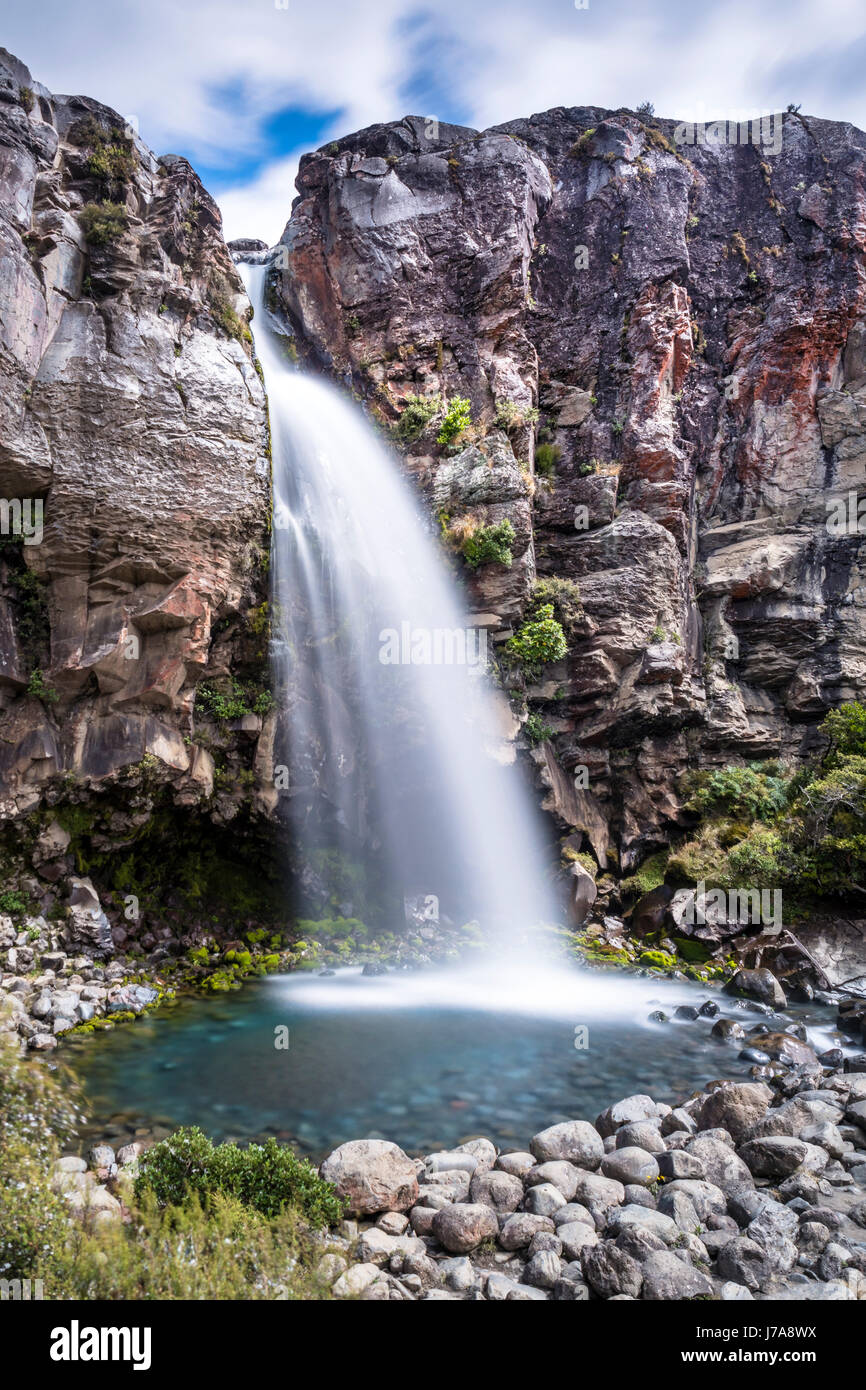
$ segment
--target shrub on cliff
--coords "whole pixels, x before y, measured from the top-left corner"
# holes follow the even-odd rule
[[[772,820],[783,812],[787,803],[788,778],[781,774],[775,764],[753,764],[747,767],[732,766],[692,775],[688,784],[691,795],[686,804],[687,809],[701,815],[726,815],[739,820]]]
[[[466,536],[461,550],[470,568],[477,569],[483,564],[498,563],[509,569],[513,562],[512,545],[516,534],[512,523],[507,518],[496,524],[480,528]]]
[[[554,604],[544,604],[539,607],[535,616],[523,624],[518,631],[505,645],[506,652],[530,673],[544,665],[561,659],[567,654],[568,648],[562,625],[554,618]]]
[[[119,240],[125,231],[128,224],[126,208],[121,204],[105,200],[86,204],[79,213],[79,221],[88,243],[94,246],[105,246]]]
[[[230,1142],[215,1146],[199,1128],[182,1128],[146,1152],[142,1157],[135,1187],[136,1198],[142,1200],[150,1190],[161,1205],[179,1204],[195,1193],[204,1204],[220,1193],[268,1217],[277,1215],[287,1207],[294,1207],[309,1224],[318,1228],[335,1222],[342,1217],[342,1205],[330,1184],[321,1180],[308,1162],[297,1157],[291,1149],[271,1138],[264,1145],[252,1144],[245,1150]]]
[[[436,395],[428,396],[409,394],[404,398],[402,412],[394,430],[396,437],[403,442],[408,442],[416,438],[441,411],[443,407],[442,397]]]
[[[441,445],[451,444],[468,428],[471,422],[471,403],[468,399],[454,396],[450,401],[437,436],[437,442]]]

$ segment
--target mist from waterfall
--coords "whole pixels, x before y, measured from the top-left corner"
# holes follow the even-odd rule
[[[504,695],[494,690],[481,662],[485,635],[472,629],[421,502],[400,472],[400,463],[357,408],[337,387],[290,364],[284,338],[267,325],[264,267],[242,266],[254,310],[255,341],[268,393],[273,467],[272,662],[286,720],[274,756],[283,776],[294,835],[330,897],[329,915],[361,915],[345,866],[362,863],[395,928],[402,925],[403,897],[415,897],[459,924],[472,919],[509,936],[560,915],[546,874],[540,815],[505,735],[511,718]]]

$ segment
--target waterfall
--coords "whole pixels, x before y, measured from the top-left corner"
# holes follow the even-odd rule
[[[295,841],[331,917],[377,912],[396,929],[403,924],[403,899],[412,899],[421,918],[477,922],[511,934],[559,916],[547,873],[540,813],[506,736],[511,711],[484,669],[486,633],[473,629],[423,506],[400,470],[400,461],[347,395],[321,378],[301,372],[288,360],[285,338],[269,327],[265,299],[266,267],[245,265],[243,271],[254,310],[255,341],[269,401],[273,475],[272,586],[272,663],[282,714],[275,755]]]

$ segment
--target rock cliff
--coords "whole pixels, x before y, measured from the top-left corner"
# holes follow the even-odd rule
[[[544,593],[567,631],[568,655],[510,690],[544,803],[571,846],[626,874],[688,825],[676,784],[682,770],[748,759],[803,759],[821,742],[816,729],[829,706],[863,696],[866,662],[857,503],[866,452],[866,314],[863,266],[866,136],[851,127],[788,113],[765,126],[694,129],[624,111],[560,108],[481,133],[414,117],[361,132],[303,158],[290,219],[276,252],[273,307],[284,309],[302,355],[343,382],[390,434],[438,520],[476,618],[501,645]],[[37,896],[65,873],[102,871],[114,853],[141,842],[161,805],[163,846],[185,821],[190,843],[205,823],[274,841],[266,662],[269,475],[265,398],[251,351],[247,302],[213,202],[183,158],[156,158],[117,114],[87,98],[54,96],[0,50],[0,499],[0,817],[26,836]],[[446,444],[428,404],[467,398],[472,423]],[[507,540],[501,563],[467,544],[492,532]],[[260,242],[235,246],[235,253],[261,260]],[[45,809],[78,806],[58,822]]]
[[[267,679],[266,617],[269,478],[264,392],[252,358],[246,295],[222,236],[219,211],[184,158],[156,158],[118,114],[87,98],[51,95],[16,59],[0,49],[0,546],[0,820],[28,834],[42,832],[45,806],[90,801],[95,819],[85,827],[104,857],[133,841],[162,795],[176,806],[203,808],[219,822],[238,810],[219,790],[226,765],[251,766],[261,715],[221,723],[238,737],[195,738],[194,699],[201,680],[250,688]],[[49,852],[35,858],[70,868],[68,833],[55,828]],[[75,821],[79,832],[88,818],[79,805]]]
[[[414,118],[365,130],[302,159],[296,201],[276,258],[281,299],[308,354],[350,385],[395,437],[452,542],[508,519],[514,531],[510,564],[459,565],[474,608],[501,642],[513,629],[538,579],[580,598],[582,612],[572,615],[568,656],[527,689],[522,713],[534,712],[550,736],[532,748],[547,806],[604,863],[611,855],[626,872],[683,824],[676,779],[683,769],[747,759],[799,759],[816,747],[816,727],[829,706],[864,695],[864,603],[858,525],[832,521],[863,484],[866,458],[866,311],[863,258],[866,211],[866,135],[850,126],[804,117],[794,110],[761,124],[697,129],[623,111],[560,108],[481,133]],[[400,427],[418,396],[469,399],[473,425],[455,447],[441,447],[428,429]]]

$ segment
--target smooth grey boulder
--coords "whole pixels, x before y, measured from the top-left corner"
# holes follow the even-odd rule
[[[371,1215],[385,1210],[407,1211],[416,1204],[419,1193],[415,1164],[396,1144],[380,1140],[357,1140],[340,1146],[329,1154],[320,1168],[320,1176],[334,1186],[338,1195],[346,1201],[348,1211],[357,1215]]]
[[[495,1213],[489,1206],[479,1203],[455,1203],[437,1212],[432,1223],[432,1233],[447,1250],[453,1253],[464,1254],[474,1249],[486,1239],[494,1239],[499,1233],[499,1224]]]
[[[529,1147],[539,1164],[549,1161],[563,1160],[585,1169],[594,1170],[598,1168],[604,1153],[602,1139],[590,1123],[582,1121],[569,1121],[551,1126],[533,1137]]]

